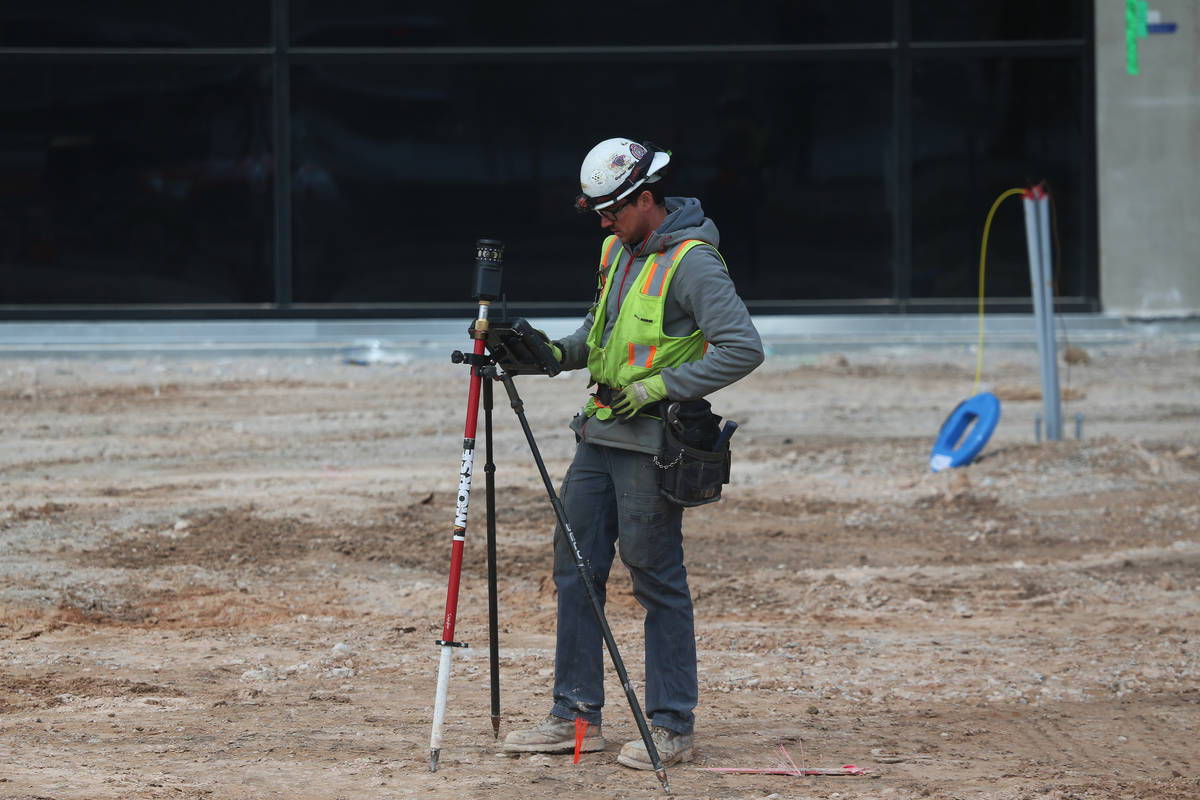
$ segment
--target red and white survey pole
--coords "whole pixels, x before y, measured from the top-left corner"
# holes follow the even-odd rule
[[[475,345],[471,356],[454,354],[471,365],[471,374],[454,524],[450,571],[441,639],[436,643],[441,647],[430,746],[430,771],[436,771],[442,740],[453,648],[466,646],[454,640],[459,588],[467,527],[468,512],[482,378],[479,371],[489,360],[484,356],[489,325],[488,317],[491,301],[498,298],[502,264],[503,244],[497,240],[481,239],[477,243],[476,263],[477,271],[474,297],[478,299],[478,315],[470,331]]]

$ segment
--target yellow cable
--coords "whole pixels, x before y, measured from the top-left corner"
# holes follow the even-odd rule
[[[1002,193],[994,202],[987,216],[983,232],[980,258],[979,279],[979,298],[978,302],[979,314],[979,327],[977,368],[971,396],[975,395],[979,384],[982,370],[983,356],[984,321],[984,292],[985,260],[988,237],[992,219],[1001,202],[1010,196],[1022,194],[1026,191],[1022,188],[1013,188]]]

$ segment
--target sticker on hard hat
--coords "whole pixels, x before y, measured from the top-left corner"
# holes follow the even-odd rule
[[[646,155],[646,150],[642,145],[635,143],[631,143],[630,148],[631,153],[635,159],[640,160]]]
[[[627,157],[623,154],[616,154],[611,160],[609,166],[611,170],[619,170],[625,167],[627,163]]]
[[[600,170],[596,170],[591,176],[592,182],[598,185],[602,185],[604,181],[604,175]]]

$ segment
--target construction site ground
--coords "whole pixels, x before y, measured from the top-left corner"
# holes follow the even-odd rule
[[[456,635],[445,735],[438,771],[429,771],[429,743],[467,396],[467,368],[425,358],[359,366],[335,357],[287,355],[228,358],[10,358],[0,365],[0,798],[434,798],[663,798],[656,776],[619,766],[616,753],[638,730],[610,667],[604,751],[582,756],[503,753],[503,734],[539,721],[550,708],[556,614],[550,559],[554,515],[507,397],[498,389],[495,414],[502,740],[493,739],[490,713],[482,421]],[[694,760],[667,769],[676,798],[909,798],[1024,800],[1197,799],[1200,788],[1200,348],[1164,337],[1075,350],[1062,365],[1064,440],[1037,442],[1040,381],[1033,347],[988,351],[982,381],[1002,399],[1002,420],[982,455],[967,468],[930,472],[929,451],[943,420],[972,389],[976,355],[964,347],[881,347],[781,356],[712,398],[717,412],[742,424],[733,441],[733,477],[720,503],[685,512],[685,548],[696,611],[700,690]],[[586,375],[516,379],[556,486],[576,446],[566,423],[586,396]],[[642,685],[642,617],[619,563],[608,588],[608,618],[638,692]],[[770,768],[785,763],[785,752],[800,767],[866,769],[861,777],[723,773],[709,768]]]

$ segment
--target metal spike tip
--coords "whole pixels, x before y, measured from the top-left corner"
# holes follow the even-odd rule
[[[431,750],[430,759],[430,772],[436,772],[437,768],[440,750]]]
[[[671,795],[672,794],[665,770],[661,768],[655,771],[655,772],[663,787],[666,794]]]
[[[499,717],[493,716],[492,715],[491,720],[495,739],[498,739],[499,733],[500,721]]]

